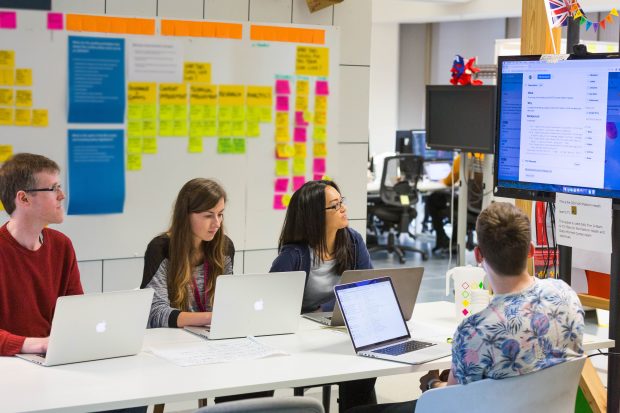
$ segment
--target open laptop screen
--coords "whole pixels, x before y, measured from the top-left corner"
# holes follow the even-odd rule
[[[399,305],[393,286],[389,277],[384,277],[371,280],[367,280],[349,284],[338,285],[334,287],[337,298],[356,351],[363,350],[367,347],[373,347],[388,343],[394,340],[407,339],[410,335]]]

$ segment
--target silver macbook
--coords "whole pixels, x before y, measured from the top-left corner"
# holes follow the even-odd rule
[[[412,340],[409,330],[399,307],[398,301],[390,277],[381,278],[334,286],[335,293],[343,314],[356,354],[367,357],[377,358],[410,364],[418,364],[451,355],[451,345],[437,342]]]
[[[452,169],[452,165],[448,162],[424,162],[424,171],[427,178],[431,181],[441,181],[450,174]]]
[[[401,310],[406,320],[410,320],[420,287],[424,271],[424,267],[412,267],[408,268],[373,269],[365,270],[350,270],[343,272],[338,284],[344,284],[382,277],[390,277],[393,283]],[[303,314],[303,317],[328,326],[344,326],[344,321],[338,303],[336,303],[333,312],[316,312]]]
[[[184,327],[188,331],[208,339],[220,339],[293,333],[297,331],[305,283],[305,272],[301,271],[263,274],[233,275],[225,275],[217,277],[211,325],[204,327]]]
[[[49,338],[47,353],[42,355],[32,354],[18,354],[17,357],[45,366],[51,366],[132,355],[137,354],[141,349],[150,311],[153,294],[153,289],[143,289],[114,292],[58,297]]]

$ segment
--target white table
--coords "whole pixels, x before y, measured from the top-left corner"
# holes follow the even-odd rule
[[[325,328],[313,322],[301,320],[299,333],[291,335],[261,337],[259,341],[288,352],[291,356],[280,356],[246,362],[180,367],[144,351],[135,356],[53,367],[42,367],[13,357],[0,358],[0,411],[17,412],[46,411],[51,412],[80,412],[146,405],[268,390],[320,384],[446,368],[451,364],[449,357],[418,366],[414,366],[355,356],[347,332],[342,329]],[[410,327],[414,336],[438,339],[450,337],[455,324],[452,302],[417,304]],[[200,342],[199,338],[179,329],[156,329],[147,331],[144,348],[177,342]],[[613,347],[613,341],[588,335],[583,346],[588,349]]]

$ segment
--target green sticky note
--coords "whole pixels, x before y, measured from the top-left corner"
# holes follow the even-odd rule
[[[252,121],[259,122],[260,120],[261,111],[259,107],[255,107],[251,106],[247,107],[246,114],[246,119],[248,122]]]
[[[231,136],[236,137],[241,137],[245,136],[245,121],[233,121],[232,124],[231,132]]]
[[[173,136],[181,137],[188,136],[188,125],[187,120],[174,120],[173,123]]]
[[[218,121],[214,120],[203,121],[204,127],[204,136],[210,137],[214,137],[217,136],[218,129],[217,128],[217,122]]]
[[[305,163],[305,159],[301,158],[297,158],[293,159],[293,175],[299,176],[300,175],[305,175],[306,170]]]
[[[326,128],[324,127],[318,126],[314,126],[313,133],[313,141],[317,143],[325,143],[327,139]]]
[[[127,118],[129,121],[134,120],[141,120],[143,117],[143,105],[141,104],[128,104],[127,109]]]
[[[159,125],[159,136],[165,137],[169,137],[174,136],[174,132],[173,123],[175,121],[169,120],[160,120]]]
[[[144,120],[142,123],[142,136],[145,137],[153,137],[153,138],[157,136],[157,125],[155,120]]]
[[[270,107],[261,107],[260,110],[260,122],[265,123],[271,123],[272,121],[272,108]]]
[[[276,176],[284,177],[289,176],[289,164],[287,160],[276,160],[275,169]]]
[[[250,121],[249,119],[246,124],[246,136],[249,137],[259,137],[260,135],[260,128],[258,120]]]
[[[205,105],[204,108],[203,112],[204,120],[216,120],[218,111],[217,110],[217,106],[207,105]]]
[[[190,108],[189,114],[190,120],[194,121],[203,120],[204,118],[204,105],[191,105]]]
[[[218,138],[217,151],[220,154],[229,154],[234,153],[233,143],[231,138]]]
[[[142,119],[146,119],[153,120],[157,118],[157,108],[156,104],[143,104],[142,107]]]
[[[187,105],[173,105],[174,109],[173,112],[174,120],[187,120],[188,114]]]
[[[232,120],[235,121],[243,121],[246,119],[245,116],[245,106],[233,106],[232,109]]]
[[[233,141],[233,150],[235,154],[245,154],[246,152],[246,139],[244,138],[234,138]]]
[[[220,106],[218,112],[218,118],[220,122],[223,121],[228,121],[232,120],[232,107],[230,106]]]
[[[127,170],[134,171],[138,171],[142,169],[142,155],[140,154],[133,154],[129,153],[127,156]]]
[[[202,137],[191,137],[191,135],[189,139],[188,152],[191,153],[202,153],[203,151],[203,141]]]
[[[157,152],[157,139],[154,137],[146,137],[143,139],[142,146],[142,152],[145,154],[156,154]]]
[[[142,137],[143,135],[143,126],[142,121],[138,120],[133,120],[128,122],[127,127],[127,136],[130,137]]]
[[[224,121],[220,120],[218,124],[218,136],[223,137],[228,137],[232,136],[232,122],[230,121]]]
[[[168,121],[169,120],[173,120],[174,118],[174,105],[165,104],[161,104],[159,108],[159,119]]]

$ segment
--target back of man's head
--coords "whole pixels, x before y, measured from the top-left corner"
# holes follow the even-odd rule
[[[478,247],[487,264],[499,275],[514,276],[520,275],[526,269],[528,255],[530,250],[531,238],[530,220],[521,210],[510,204],[497,201],[489,206],[480,213],[476,225],[476,230],[478,242]]]
[[[16,210],[15,199],[18,191],[35,188],[37,184],[35,175],[40,172],[47,172],[54,173],[59,171],[59,166],[52,160],[41,155],[26,153],[20,153],[13,156],[0,167],[0,200],[8,214],[10,215]]]

